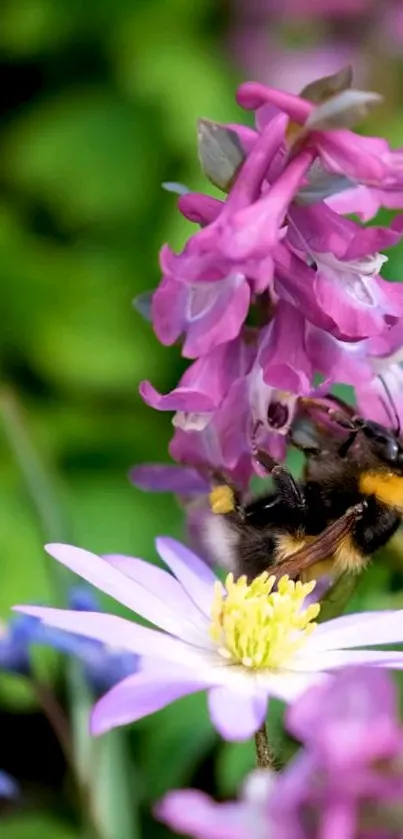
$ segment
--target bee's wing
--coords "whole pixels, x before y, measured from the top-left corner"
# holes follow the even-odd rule
[[[351,530],[357,519],[361,517],[363,509],[362,504],[358,504],[348,510],[338,519],[327,527],[314,539],[307,545],[295,552],[287,559],[277,565],[273,570],[277,577],[287,574],[293,578],[297,577],[304,571],[316,563],[330,558],[342,540]]]
[[[326,621],[340,615],[354,591],[360,578],[358,574],[352,574],[346,571],[339,575],[325,593],[321,601],[321,610],[318,618],[318,622]]]

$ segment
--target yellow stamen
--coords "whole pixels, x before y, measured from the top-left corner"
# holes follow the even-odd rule
[[[263,668],[278,669],[284,666],[303,645],[307,636],[317,627],[313,622],[320,610],[319,604],[311,604],[306,609],[302,609],[304,598],[314,590],[315,581],[304,583],[291,581],[286,574],[278,582],[276,591],[272,590],[277,578],[264,572],[248,584],[245,575],[235,581],[232,573],[226,577],[224,593],[220,582],[216,582],[212,610],[211,636],[218,646],[220,654],[229,661],[240,664],[249,669],[259,669]]]
[[[235,499],[233,491],[230,486],[224,484],[217,486],[210,491],[209,500],[211,509],[214,514],[224,514],[232,512],[235,507]]]

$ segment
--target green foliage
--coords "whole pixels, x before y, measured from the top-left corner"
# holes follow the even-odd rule
[[[150,327],[131,306],[134,296],[158,284],[158,250],[164,239],[179,247],[192,227],[177,214],[175,197],[161,190],[162,180],[183,179],[196,188],[203,186],[195,149],[196,118],[202,114],[235,120],[232,78],[218,47],[213,2],[100,0],[83,4],[73,0],[5,0],[0,9],[0,47],[7,72],[5,87],[12,90],[6,102],[0,141],[0,310],[3,316],[0,337],[0,401],[5,386],[16,400],[21,422],[44,466],[54,476],[71,540],[98,552],[121,551],[156,560],[153,542],[157,532],[181,536],[182,522],[178,507],[170,496],[149,496],[131,487],[127,472],[136,461],[168,459],[169,418],[145,407],[136,393],[141,379],[148,378],[163,391],[172,388],[181,368],[178,350],[160,347]],[[144,724],[127,763],[122,763],[126,732],[101,739],[89,759],[81,726],[86,725],[87,700],[72,714],[77,744],[82,743],[81,761],[96,760],[97,780],[94,803],[104,838],[134,839],[134,823],[126,818],[140,790],[147,806],[174,783],[186,784],[217,741],[205,708],[205,697],[197,696],[177,704]],[[40,525],[24,479],[11,451],[9,428],[0,420],[0,543],[2,574],[0,616],[7,619],[16,602],[58,602],[42,541],[56,536]],[[46,789],[32,802],[23,790],[23,816],[16,813],[1,821],[0,833],[7,839],[73,839],[78,834],[56,816],[45,815]],[[29,720],[35,705],[31,688],[16,676],[0,676],[0,706]],[[60,686],[60,657],[35,650],[36,668],[42,679]],[[130,778],[130,761],[140,768]],[[164,771],[154,762],[163,754]]]
[[[64,821],[54,819],[50,817],[37,815],[31,816],[25,814],[5,818],[1,826],[1,835],[6,839],[79,839],[79,833],[77,829],[69,828]]]
[[[167,445],[171,431],[168,417],[145,407],[136,393],[140,379],[148,378],[163,391],[171,389],[183,369],[178,350],[160,347],[151,329],[132,308],[134,296],[155,287],[159,278],[157,254],[162,241],[179,248],[192,228],[177,212],[175,198],[161,190],[162,180],[181,180],[196,190],[205,186],[196,157],[196,119],[201,116],[224,122],[241,118],[233,99],[235,76],[224,52],[215,0],[4,0],[0,5],[0,47],[5,75],[0,153],[0,313],[0,384],[17,397],[23,422],[45,467],[54,475],[73,541],[95,551],[132,553],[156,562],[153,540],[157,532],[181,536],[182,518],[173,498],[163,495],[150,496],[131,487],[127,475],[130,465],[148,460],[167,460]],[[204,694],[185,698],[137,725],[129,744],[125,731],[99,742],[89,757],[83,732],[88,712],[88,696],[72,716],[75,736],[82,746],[82,758],[97,776],[97,815],[106,829],[102,839],[135,839],[136,826],[127,821],[128,801],[147,808],[171,787],[204,782],[207,789],[233,795],[254,760],[251,745],[219,744],[207,714]],[[0,542],[1,564],[0,616],[7,619],[14,602],[57,601],[42,544],[48,533],[43,534],[0,423]],[[32,792],[28,784],[21,805],[1,820],[0,837],[17,839],[82,839],[82,833],[71,827],[70,806],[78,803],[61,782],[50,797],[44,782]],[[392,569],[401,574],[401,549],[388,553],[360,583],[349,606],[361,609],[402,604],[393,588]],[[0,707],[11,715],[24,714],[24,725],[35,709],[32,690],[17,677],[0,676]],[[60,688],[60,658],[36,652],[39,676]],[[280,706],[275,703],[270,735],[282,755],[289,747],[282,734]],[[385,111],[382,127],[389,139],[401,142],[401,115]],[[384,276],[401,279],[402,248],[394,249]],[[289,461],[296,474],[301,469],[300,457],[294,452]],[[149,839],[168,834],[155,826],[146,831]],[[111,795],[120,820],[111,824]]]

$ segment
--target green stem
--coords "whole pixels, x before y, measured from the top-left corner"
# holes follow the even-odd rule
[[[258,768],[269,769],[273,771],[277,771],[277,761],[269,743],[266,724],[264,722],[259,730],[255,734],[256,761]]]
[[[58,501],[58,488],[55,488],[56,480],[44,467],[28,435],[22,412],[14,395],[9,389],[3,389],[0,393],[0,415],[5,435],[15,458],[17,465],[25,483],[27,494],[35,512],[44,541],[68,541],[68,526],[61,512],[61,506]],[[70,575],[60,564],[49,559],[48,564],[48,572],[57,602],[62,605],[66,599],[64,595]]]
[[[114,740],[112,748],[107,740],[99,744],[102,749],[102,764],[111,769],[102,772],[98,778],[98,768],[94,759],[94,744],[89,733],[89,717],[93,700],[85,680],[79,662],[73,659],[67,668],[67,679],[72,728],[66,725],[51,691],[36,683],[35,689],[42,706],[58,736],[67,761],[71,766],[78,788],[82,810],[85,816],[84,835],[93,839],[136,839],[139,835],[133,812],[133,803],[128,795],[113,784],[114,778],[118,778],[120,786],[126,791],[130,776],[129,762],[123,748],[119,751]],[[25,483],[28,497],[35,511],[40,529],[46,541],[70,541],[69,532],[59,501],[60,490],[57,480],[43,464],[33,445],[17,400],[10,390],[4,388],[0,393],[0,419],[7,439]],[[52,559],[48,564],[48,572],[58,605],[65,606],[66,592],[74,576]],[[112,800],[107,786],[108,779],[114,788],[117,796],[116,801]],[[123,834],[121,824],[125,826]]]

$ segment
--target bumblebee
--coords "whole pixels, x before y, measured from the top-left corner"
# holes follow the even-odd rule
[[[296,481],[287,469],[261,450],[255,452],[255,458],[273,480],[275,490],[249,501],[243,501],[237,489],[227,483],[215,486],[210,495],[211,514],[207,528],[207,543],[217,559],[221,559],[237,575],[245,574],[250,581],[266,569],[279,576],[285,573],[305,581],[328,573],[337,576],[345,572],[357,573],[363,570],[373,553],[387,543],[399,526],[403,513],[403,443],[397,416],[394,430],[356,415],[351,407],[331,395],[322,400],[308,399],[302,400],[304,410],[316,418],[316,430],[323,445],[309,446],[302,444],[291,431],[290,442],[305,453],[306,460],[303,480]]]

